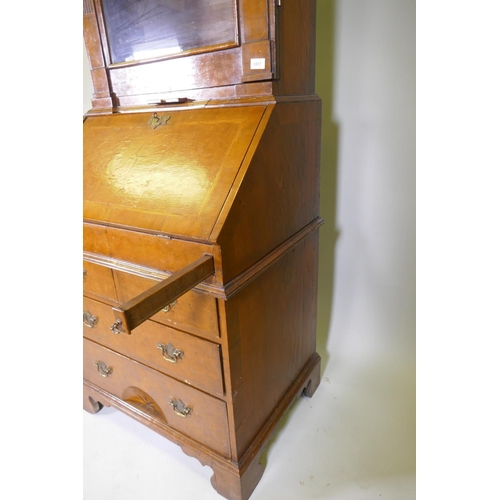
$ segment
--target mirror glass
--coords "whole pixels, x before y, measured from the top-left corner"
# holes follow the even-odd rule
[[[234,0],[101,0],[112,63],[131,62],[164,57],[195,49],[215,50],[218,46],[236,43],[236,28]]]

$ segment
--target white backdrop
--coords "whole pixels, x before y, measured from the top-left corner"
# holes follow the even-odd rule
[[[268,453],[268,468],[252,499],[282,498],[287,500],[312,498],[365,500],[376,499],[410,500],[415,498],[415,34],[415,0],[318,0],[317,35],[317,92],[323,100],[321,214],[325,221],[321,231],[318,325],[318,349],[323,361],[323,381],[310,405],[301,401],[296,404]],[[92,465],[87,451],[85,478],[86,499],[113,497],[113,489]],[[90,109],[91,88],[85,51],[83,109]],[[90,417],[86,435],[90,440],[99,430],[98,415]],[[189,460],[186,479],[194,489],[193,470],[198,471],[197,462]],[[200,482],[200,498],[214,498],[208,482]],[[152,484],[149,498],[163,498]],[[125,425],[119,416],[117,422],[103,432]],[[209,477],[210,473],[199,467],[199,473]],[[135,428],[126,438],[134,440]],[[133,492],[135,483],[126,485]]]
[[[323,98],[322,199],[322,215],[326,221],[322,234],[321,287],[321,327],[325,330],[329,319],[327,350],[332,357],[388,358],[388,362],[397,359],[412,362],[415,356],[415,10],[414,0],[361,0],[333,2],[318,0],[318,19],[317,93]],[[339,232],[335,254],[333,254],[335,231]]]

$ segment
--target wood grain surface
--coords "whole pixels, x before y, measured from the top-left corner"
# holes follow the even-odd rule
[[[113,406],[179,444],[186,453],[213,469],[212,487],[229,500],[248,500],[263,473],[260,457],[289,406],[301,394],[311,398],[320,382],[320,359],[316,352],[316,331],[319,229],[323,221],[319,215],[321,101],[315,94],[315,0],[234,0],[235,23],[223,31],[235,36],[226,47],[192,47],[179,54],[162,55],[151,59],[112,61],[102,0],[84,1],[84,32],[94,87],[93,106],[84,119],[84,287],[84,409],[96,414],[103,405]],[[187,13],[193,3],[176,1],[175,8]],[[123,330],[109,329],[120,318]]]
[[[201,258],[182,269],[174,273],[164,280],[154,285],[149,289],[141,293],[137,296],[120,305],[113,308],[116,319],[120,321],[120,325],[119,329],[126,333],[131,334],[133,330],[162,309],[170,305],[184,294],[206,278],[214,273],[214,264],[213,257],[208,255]]]

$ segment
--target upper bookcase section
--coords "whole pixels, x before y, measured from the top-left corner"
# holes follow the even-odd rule
[[[315,0],[83,0],[83,27],[94,89],[92,104],[94,110],[167,103],[188,100],[229,99],[258,96],[314,94],[315,22]]]

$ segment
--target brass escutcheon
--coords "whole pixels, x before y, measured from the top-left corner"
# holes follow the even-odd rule
[[[154,112],[148,124],[148,125],[152,126],[153,130],[160,126],[165,124],[170,120],[171,116],[169,116],[159,117],[156,112]]]

